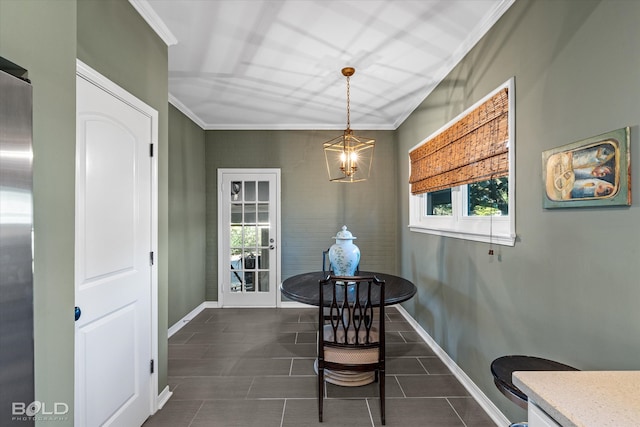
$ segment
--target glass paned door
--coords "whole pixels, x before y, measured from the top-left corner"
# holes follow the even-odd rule
[[[219,175],[221,184],[219,198],[220,222],[219,226],[221,242],[219,257],[219,274],[222,306],[276,306],[277,289],[278,253],[277,247],[278,233],[278,212],[277,199],[279,180],[279,171],[273,172],[256,173],[247,171],[220,170]]]

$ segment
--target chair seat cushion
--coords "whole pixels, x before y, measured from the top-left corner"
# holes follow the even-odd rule
[[[378,360],[378,348],[365,348],[361,349],[353,348],[338,348],[325,346],[324,359],[329,362],[349,364],[361,364],[376,363]],[[330,342],[334,342],[334,334],[331,325],[324,325],[324,340]],[[377,328],[373,327],[369,334],[370,342],[379,342],[379,334]],[[355,344],[355,330],[348,329],[347,338],[349,344]],[[337,333],[337,343],[344,343],[344,328],[338,328]],[[364,343],[366,339],[366,331],[361,330],[358,335],[358,342]]]

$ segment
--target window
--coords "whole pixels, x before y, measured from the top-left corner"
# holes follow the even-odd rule
[[[511,79],[410,150],[411,165],[410,219],[409,226],[412,231],[512,246],[515,242],[515,211],[514,197],[515,189],[513,124],[514,120],[514,83]],[[499,118],[496,112],[495,123],[478,124],[478,117],[483,119],[494,112],[482,110],[503,92],[509,96]],[[507,129],[495,130],[499,119]],[[504,160],[499,164],[498,155]],[[473,132],[477,133],[472,137],[468,137]]]

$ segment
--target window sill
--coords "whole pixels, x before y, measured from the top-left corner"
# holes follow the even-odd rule
[[[516,237],[515,235],[503,234],[499,234],[495,233],[490,235],[482,233],[474,233],[465,231],[457,230],[440,229],[430,228],[418,225],[409,225],[409,229],[413,232],[417,232],[422,233],[442,236],[494,244],[508,246],[514,246]]]

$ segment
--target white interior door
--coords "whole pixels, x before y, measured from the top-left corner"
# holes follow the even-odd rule
[[[226,307],[276,307],[277,303],[280,263],[279,238],[279,215],[280,169],[250,170],[218,169],[219,194],[218,198],[219,214],[219,305]]]
[[[82,311],[76,321],[75,350],[75,425],[84,427],[103,426],[140,426],[154,409],[152,397],[154,380],[151,367],[154,352],[152,332],[152,299],[153,203],[153,164],[149,146],[153,141],[153,122],[149,115],[79,74],[77,81],[76,235],[76,305]]]

